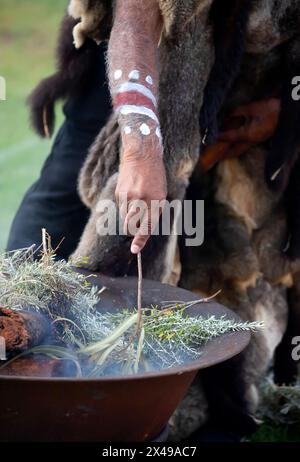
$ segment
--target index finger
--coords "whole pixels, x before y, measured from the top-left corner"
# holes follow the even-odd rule
[[[142,251],[145,246],[147,243],[150,237],[148,234],[148,236],[144,236],[137,234],[133,240],[131,247],[131,253],[133,254],[137,254]]]
[[[149,239],[151,235],[151,224],[148,220],[144,220],[141,224],[140,228],[138,232],[134,238],[131,247],[131,251],[133,254],[137,254],[142,251]]]

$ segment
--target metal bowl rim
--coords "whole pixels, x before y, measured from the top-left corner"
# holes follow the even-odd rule
[[[199,371],[226,361],[234,357],[243,351],[249,343],[251,338],[250,332],[243,332],[245,340],[238,346],[236,350],[226,355],[221,360],[210,361],[210,363],[199,367],[199,360],[194,361],[186,365],[173,367],[168,369],[163,369],[158,372],[153,371],[145,373],[141,373],[124,376],[107,376],[99,378],[76,377],[31,377],[9,376],[0,376],[0,381],[13,381],[46,382],[84,382],[88,383],[107,382],[121,382],[137,380],[141,380],[149,378],[157,378],[161,377],[181,375],[199,370]],[[236,335],[236,333],[231,333],[223,335]]]

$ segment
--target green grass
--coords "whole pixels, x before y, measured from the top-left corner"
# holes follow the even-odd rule
[[[52,73],[54,69],[54,51],[59,23],[66,5],[66,0],[0,0],[0,42],[1,46],[0,73],[6,80],[7,92],[5,101],[0,101],[0,251],[5,247],[11,222],[24,193],[33,181],[38,178],[40,169],[49,151],[51,143],[47,141],[42,141],[31,131],[28,121],[28,110],[25,105],[25,99],[40,79]]]
[[[251,438],[251,442],[265,442],[269,443],[278,442],[300,442],[300,426],[289,426],[279,425],[277,426],[273,424],[264,423],[259,429],[255,435]]]

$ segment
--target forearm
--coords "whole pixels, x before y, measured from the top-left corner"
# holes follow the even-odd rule
[[[162,155],[162,143],[157,106],[158,100],[158,89],[159,81],[158,74],[157,51],[162,25],[162,20],[157,0],[117,0],[114,23],[109,44],[108,56],[109,72],[109,79],[114,108],[118,115],[121,132],[124,157],[139,158]]]

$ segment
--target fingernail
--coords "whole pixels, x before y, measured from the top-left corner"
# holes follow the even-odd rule
[[[140,252],[140,248],[136,245],[132,245],[131,248],[131,252],[134,254],[138,254]]]

